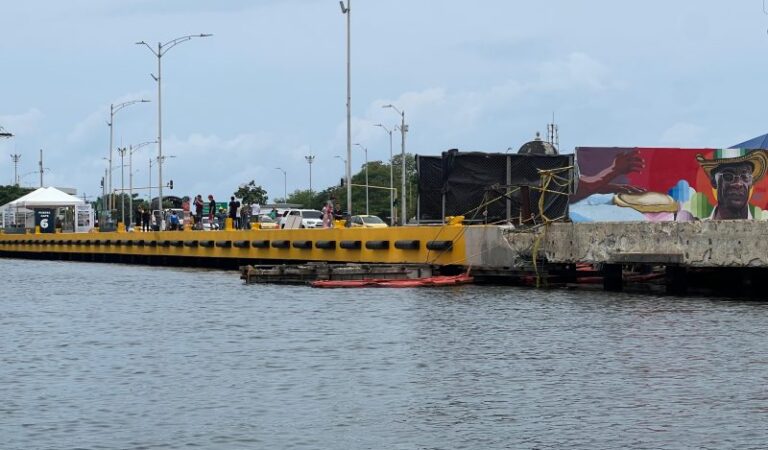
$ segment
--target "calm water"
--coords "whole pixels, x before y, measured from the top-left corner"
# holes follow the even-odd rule
[[[237,273],[62,262],[0,260],[4,281],[0,296],[0,449],[178,449],[363,449],[766,448],[768,444],[768,303],[559,291],[548,292],[496,287],[407,290],[315,290],[303,286],[243,286]]]

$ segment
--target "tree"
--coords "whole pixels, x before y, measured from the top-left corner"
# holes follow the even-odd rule
[[[298,204],[308,209],[321,209],[326,199],[322,193],[315,191],[310,192],[309,190],[296,190],[288,196],[285,203]]]
[[[256,185],[254,180],[252,180],[246,184],[241,185],[233,194],[236,198],[240,198],[245,203],[251,203],[266,204],[268,200],[267,192],[260,185]]]
[[[10,185],[6,186],[0,186],[0,205],[3,205],[7,203],[17,199],[33,191],[35,189],[21,187],[14,185]]]

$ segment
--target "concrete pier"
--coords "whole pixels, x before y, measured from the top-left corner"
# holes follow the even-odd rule
[[[599,223],[556,223],[523,229],[510,226],[465,226],[455,225],[354,229],[262,230],[213,232],[207,231],[187,231],[136,233],[97,233],[38,235],[3,234],[0,238],[0,256],[104,262],[234,268],[249,265],[301,264],[306,262],[359,263],[386,265],[416,264],[431,267],[437,273],[450,273],[470,269],[478,282],[542,286],[581,283],[599,285],[608,290],[621,291],[629,282],[662,284],[667,293],[679,295],[704,287],[737,295],[761,294],[768,283],[768,221],[703,221],[686,223],[666,222]]]

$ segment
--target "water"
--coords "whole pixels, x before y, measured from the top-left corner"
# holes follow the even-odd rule
[[[299,286],[245,286],[233,272],[0,259],[5,280],[0,299],[0,448],[7,449],[251,449],[362,449],[765,448],[768,441],[768,364],[766,330],[768,303],[709,299],[621,295],[598,292],[549,291],[469,286],[441,289],[316,290]]]

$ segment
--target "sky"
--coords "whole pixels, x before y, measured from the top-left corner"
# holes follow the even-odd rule
[[[212,195],[224,201],[242,184],[253,180],[267,190],[270,200],[310,185],[310,166],[304,156],[316,155],[311,168],[314,191],[338,184],[346,156],[346,20],[336,0],[67,0],[4,1],[0,25],[0,125],[16,137],[0,140],[0,184],[12,184],[14,169],[10,154],[21,154],[18,171],[23,186],[39,186],[38,156],[43,149],[44,184],[77,189],[78,194],[94,200],[108,165],[110,106],[137,99],[151,100],[123,108],[114,117],[112,187],[128,186],[131,171],[136,188],[149,186],[149,159],[158,157],[156,144],[134,151],[132,168],[122,167],[116,149],[158,139],[158,121],[157,59],[147,48],[134,43],[143,40],[153,46],[190,34],[211,33],[213,37],[192,39],[168,50],[162,60],[163,179],[174,181],[174,189],[165,195]],[[449,0],[351,0],[352,141],[366,148],[369,161],[390,159],[389,135],[377,123],[392,129],[401,119],[395,111],[381,107],[390,103],[406,113],[406,152],[433,156],[447,150],[498,152],[517,149],[553,120],[558,124],[561,152],[570,153],[578,146],[725,147],[768,132],[762,100],[768,97],[768,20],[762,0],[719,1],[707,0],[620,2],[613,0],[487,0],[480,2]],[[352,147],[352,172],[360,171],[366,159],[361,146]],[[401,152],[399,132],[393,132],[393,152]],[[153,165],[152,182],[157,185],[157,169]]]

